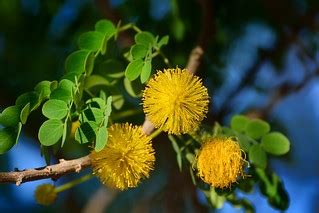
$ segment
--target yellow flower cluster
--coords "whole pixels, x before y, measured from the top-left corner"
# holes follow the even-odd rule
[[[165,131],[176,134],[186,133],[196,129],[205,116],[208,106],[209,100],[207,90],[202,84],[199,78],[184,70],[178,69],[168,69],[158,73],[154,78],[150,80],[144,92],[143,98],[144,102],[144,110],[147,116],[156,127],[160,127]],[[132,187],[136,187],[142,178],[149,176],[149,172],[153,169],[155,159],[154,152],[151,143],[151,138],[145,135],[139,127],[128,124],[114,124],[109,129],[108,143],[102,151],[98,152],[92,151],[90,155],[94,174],[99,177],[102,183],[112,188],[116,188],[122,190]]]
[[[207,90],[202,84],[200,79],[189,72],[185,69],[175,68],[177,69],[167,69],[162,72],[161,71],[156,74],[154,78],[150,79],[143,94],[144,105],[143,103],[144,111],[149,120],[157,127],[172,134],[177,134],[188,133],[197,128],[206,115],[208,108],[209,98]]]
[[[110,127],[108,131],[109,132],[108,143],[102,151],[98,152],[92,151],[90,155],[94,174],[99,177],[102,183],[109,187],[123,190],[132,187],[136,187],[142,178],[149,177],[149,172],[153,169],[155,158],[151,142],[151,138],[145,135],[142,131],[140,127],[130,125],[132,124],[115,124]]]
[[[238,143],[229,138],[215,137],[205,142],[197,156],[197,164],[198,174],[202,179],[205,182],[217,188],[226,188],[230,187],[232,183],[235,183],[240,176],[243,176],[243,169],[245,161],[242,155],[242,151]]]

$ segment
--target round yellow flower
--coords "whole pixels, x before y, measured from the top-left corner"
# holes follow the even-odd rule
[[[167,69],[162,72],[158,72],[147,84],[143,94],[143,99],[144,103],[143,106],[145,114],[154,125],[156,127],[173,134],[189,133],[198,127],[200,123],[204,118],[208,109],[209,98],[207,90],[202,84],[200,79],[189,72],[185,69],[175,68],[177,69]]]
[[[93,173],[100,178],[101,182],[107,186],[112,188],[116,188],[122,190],[132,187],[136,187],[142,178],[149,177],[149,172],[153,169],[155,158],[155,154],[151,142],[151,138],[143,133],[140,127],[130,125],[132,124],[113,124],[108,130],[109,135],[107,144],[104,149],[99,152],[93,151],[91,152],[90,156],[92,163]]]
[[[209,140],[204,143],[200,151],[197,156],[197,164],[198,174],[204,182],[208,183],[217,188],[227,188],[231,186],[231,184],[237,181],[238,177],[243,176],[243,169],[245,161],[242,156],[242,152],[238,143],[234,141],[230,138],[221,138],[217,137]]]
[[[53,204],[57,197],[57,192],[56,194],[55,187],[51,184],[42,184],[37,187],[35,193],[35,198],[38,204],[45,205],[49,205]]]

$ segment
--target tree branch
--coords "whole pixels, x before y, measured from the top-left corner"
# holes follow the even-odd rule
[[[0,172],[0,183],[14,183],[18,186],[23,183],[26,182],[48,178],[57,179],[62,176],[71,173],[75,172],[79,172],[83,169],[88,167],[91,165],[91,161],[88,155],[80,158],[72,160],[68,160],[60,159],[58,164],[48,166],[39,168],[23,170],[22,171],[6,172]]]

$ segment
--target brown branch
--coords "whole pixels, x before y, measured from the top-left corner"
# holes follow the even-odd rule
[[[58,164],[48,166],[39,168],[23,170],[22,171],[6,172],[0,172],[0,183],[15,183],[17,186],[25,182],[49,178],[56,179],[64,175],[75,172],[79,172],[83,169],[88,167],[91,165],[91,161],[88,155],[80,158],[72,160],[66,160],[60,159]]]

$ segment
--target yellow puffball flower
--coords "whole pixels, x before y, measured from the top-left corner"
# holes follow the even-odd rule
[[[185,69],[175,68],[177,69],[166,69],[162,72],[158,72],[147,84],[143,94],[143,105],[144,111],[149,120],[153,123],[155,127],[159,128],[172,134],[189,133],[197,128],[206,115],[208,108],[209,98],[207,90],[203,85],[199,77],[192,74]]]
[[[51,184],[42,184],[37,187],[35,193],[35,198],[38,204],[45,205],[49,205],[53,204],[57,197],[57,192],[56,194],[55,187]]]
[[[108,128],[109,137],[108,138],[108,142],[104,149],[99,152],[93,151],[91,152],[90,157],[92,162],[93,172],[96,176],[98,176],[102,183],[109,187],[123,190],[128,188],[135,187],[138,185],[142,178],[149,177],[149,172],[153,169],[155,158],[155,154],[151,142],[151,138],[143,133],[140,127],[125,123],[127,124],[115,124]]]
[[[232,183],[236,182],[239,177],[243,175],[243,169],[245,161],[242,155],[242,151],[238,143],[229,138],[216,137],[211,139],[210,139],[203,144],[202,147],[197,156],[197,164],[198,174],[204,182],[208,183],[217,188],[229,188]]]

